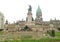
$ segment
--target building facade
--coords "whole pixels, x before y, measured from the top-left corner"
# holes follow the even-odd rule
[[[54,29],[56,31],[58,31],[58,28],[60,28],[60,20],[55,20],[57,19],[48,21],[43,21],[42,14],[42,12],[39,6],[38,7],[37,11],[36,12],[36,16],[35,21],[32,16],[33,12],[32,14],[32,8],[30,4],[28,11],[26,19],[26,21],[18,21],[15,23],[9,24],[7,20],[4,26],[4,30],[6,30],[3,32],[7,32],[6,35],[7,33],[10,34],[9,33],[14,35],[12,36],[16,35],[17,38],[23,38],[21,37],[27,38],[25,37],[29,36],[35,39],[38,38],[42,37],[46,37],[47,36],[46,32],[47,34],[47,31]],[[3,23],[2,20],[1,21],[0,19],[1,23]],[[2,17],[1,16],[1,18],[2,18]],[[1,27],[0,26],[0,28],[1,28]],[[8,36],[9,36],[10,35],[8,35]],[[14,38],[14,37],[13,37],[13,38]]]
[[[4,29],[4,17],[2,13],[0,11],[0,29]]]
[[[42,31],[46,30],[44,31],[50,30],[50,26],[51,22],[53,26],[54,25],[53,29],[54,28],[58,28],[60,25],[60,20],[55,20],[57,19],[48,21],[43,21],[42,14],[42,12],[39,6],[38,7],[36,13],[36,17],[34,21],[34,18],[32,16],[33,12],[32,14],[32,8],[30,4],[28,10],[28,11],[26,19],[26,21],[17,21],[15,24],[14,22],[12,26],[12,24],[8,24],[8,21],[6,21],[5,28],[10,29],[9,30],[10,32],[11,28],[15,29],[13,28],[14,26],[17,30],[18,27],[19,31],[22,29],[24,29],[25,26],[27,26],[34,31],[38,31],[36,30],[41,31],[42,29]],[[58,25],[58,26],[54,26],[56,25]],[[5,29],[5,30],[6,30],[7,29]],[[13,31],[13,30],[12,29],[12,31]]]
[[[36,15],[35,24],[41,24],[42,20],[43,22],[42,16],[42,12],[39,6],[38,7],[38,8],[36,12]]]

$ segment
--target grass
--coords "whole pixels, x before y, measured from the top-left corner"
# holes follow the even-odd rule
[[[55,35],[56,36],[60,36],[60,32],[56,32]]]
[[[26,39],[14,40],[10,40],[0,41],[3,42],[60,42],[60,38],[42,38],[37,40],[35,39]]]
[[[4,32],[0,32],[0,35],[4,34],[2,33]]]

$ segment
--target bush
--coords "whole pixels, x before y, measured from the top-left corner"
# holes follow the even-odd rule
[[[60,28],[57,29],[60,31]]]
[[[55,30],[49,30],[51,31],[47,31],[47,32],[50,36],[55,37]]]
[[[55,31],[53,30],[51,30],[51,36],[54,37],[55,37]]]

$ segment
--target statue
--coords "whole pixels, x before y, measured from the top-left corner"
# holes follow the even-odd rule
[[[28,11],[32,11],[32,8],[30,4],[29,7]]]
[[[7,19],[5,24],[8,24],[8,20]]]

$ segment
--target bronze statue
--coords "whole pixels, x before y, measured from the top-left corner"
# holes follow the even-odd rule
[[[32,8],[30,4],[29,7],[28,11],[32,11]]]

